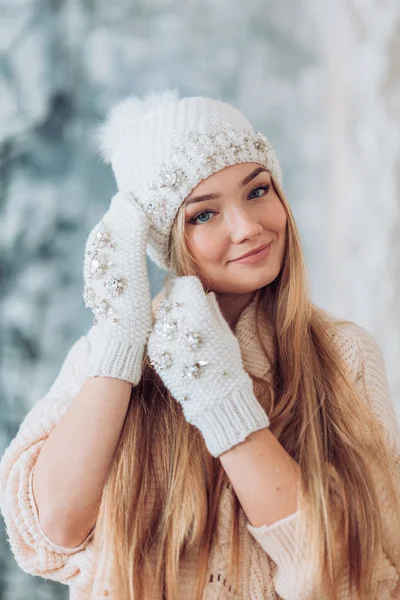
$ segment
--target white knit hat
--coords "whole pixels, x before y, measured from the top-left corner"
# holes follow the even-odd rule
[[[241,112],[228,103],[203,97],[188,97],[180,99],[176,90],[168,90],[161,93],[152,93],[142,98],[130,96],[111,107],[105,122],[97,130],[101,153],[105,161],[112,165],[119,192],[132,192],[152,223],[147,251],[150,258],[162,268],[168,268],[167,258],[171,228],[179,208],[191,191],[204,179],[228,166],[246,162],[254,162],[266,167],[281,186],[282,182],[281,170],[272,146],[263,134],[256,132]]]

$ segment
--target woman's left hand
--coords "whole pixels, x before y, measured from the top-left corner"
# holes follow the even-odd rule
[[[200,278],[193,276],[177,277],[168,290],[165,299],[158,308],[153,328],[148,340],[148,353],[150,361],[166,387],[182,407],[185,419],[199,429],[211,454],[216,457],[244,440],[253,432],[269,426],[268,416],[254,395],[253,382],[243,366],[239,342],[221,313],[214,293],[205,294]]]

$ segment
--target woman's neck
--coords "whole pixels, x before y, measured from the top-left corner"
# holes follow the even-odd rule
[[[221,311],[225,319],[233,330],[243,310],[253,299],[256,293],[255,291],[244,294],[223,294],[217,293],[215,294]]]

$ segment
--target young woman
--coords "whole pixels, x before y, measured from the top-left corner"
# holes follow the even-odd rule
[[[26,572],[70,585],[72,600],[88,598],[192,600],[253,599],[311,600],[324,598],[374,600],[400,598],[400,436],[379,347],[371,335],[357,324],[337,319],[311,303],[301,246],[292,213],[283,193],[280,167],[270,144],[237,109],[223,102],[198,97],[178,99],[174,91],[141,99],[131,97],[113,108],[99,133],[104,156],[112,165],[119,189],[103,218],[89,234],[84,261],[85,301],[95,314],[94,326],[71,349],[53,386],[28,414],[0,463],[0,503],[14,557]],[[152,303],[146,267],[146,253],[168,272],[164,290]]]

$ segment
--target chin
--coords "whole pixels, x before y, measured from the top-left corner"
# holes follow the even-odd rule
[[[247,275],[243,273],[242,277],[237,277],[234,279],[230,279],[222,280],[222,278],[211,282],[210,288],[213,292],[221,294],[234,294],[238,295],[249,294],[267,286],[275,280],[277,276],[267,276],[265,274],[256,275],[255,273]]]

